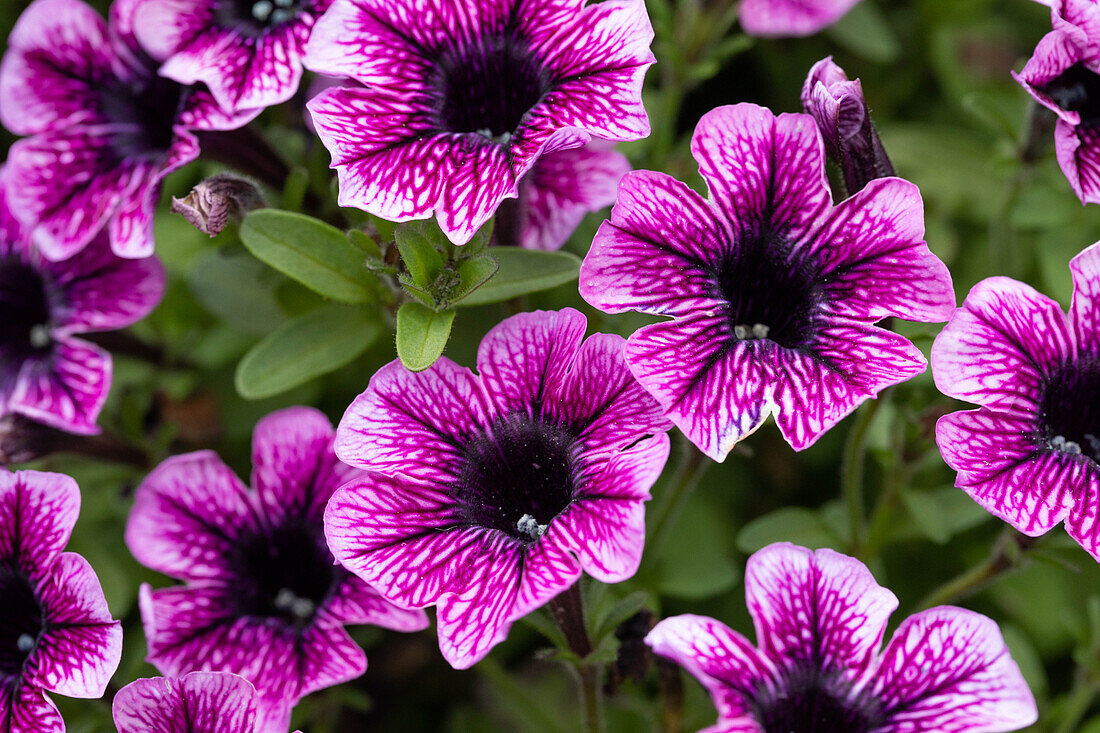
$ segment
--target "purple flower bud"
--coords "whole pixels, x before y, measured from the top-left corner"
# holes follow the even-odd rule
[[[803,110],[812,116],[823,136],[827,153],[841,168],[847,193],[851,195],[863,189],[870,180],[896,175],[894,169],[871,122],[860,81],[850,80],[842,69],[828,57],[817,63],[811,68],[802,91]]]
[[[220,233],[230,221],[239,222],[247,212],[264,206],[265,202],[262,195],[254,184],[244,179],[226,174],[218,174],[200,182],[184,199],[173,197],[171,208],[173,212],[183,215],[193,226],[212,237]]]

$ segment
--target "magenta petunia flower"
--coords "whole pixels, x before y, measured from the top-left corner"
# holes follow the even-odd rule
[[[991,513],[1030,536],[1039,536],[1064,520],[1067,532],[1100,561],[1100,416],[1095,397],[1100,386],[1100,242],[1082,251],[1069,263],[1075,289],[1068,316],[1050,299],[1027,285],[1005,277],[988,278],[975,286],[934,343],[931,356],[935,384],[944,394],[982,406],[978,410],[954,412],[939,419],[935,437],[945,461],[959,473],[955,484]]]
[[[745,578],[747,605],[755,626],[757,646],[715,619],[687,614],[661,620],[645,639],[657,654],[678,662],[708,690],[719,713],[719,722],[700,733],[786,733],[794,731],[820,733],[995,733],[1018,730],[1037,721],[1036,704],[994,621],[965,609],[943,606],[918,613],[904,620],[880,654],[888,618],[899,603],[893,593],[877,584],[862,562],[827,549],[813,551],[787,543],[775,543],[755,553],[748,561]]]
[[[87,434],[98,432],[96,420],[109,392],[112,369],[111,355],[92,343],[76,338],[77,334],[123,328],[143,318],[157,305],[165,288],[165,273],[157,258],[123,259],[112,255],[104,235],[67,261],[53,262],[44,258],[30,243],[26,230],[16,221],[5,200],[12,187],[6,166],[0,174],[0,303],[4,308],[0,326],[0,417],[15,413],[69,432]]]
[[[834,23],[850,11],[860,0],[742,0],[739,12],[739,20],[745,33],[759,37],[799,37],[812,35]]]
[[[105,225],[112,249],[122,257],[145,257],[153,253],[152,220],[162,181],[167,174],[197,157],[199,150],[193,131],[231,129],[247,122],[258,110],[229,115],[220,109],[207,89],[184,86],[156,75],[157,63],[136,44],[132,31],[133,0],[115,0],[109,25],[82,0],[35,0],[15,24],[0,69],[0,120],[13,133],[32,136],[14,143],[8,155],[10,205],[29,230],[33,241],[50,260],[65,259],[82,250]]]
[[[257,692],[253,685],[240,676],[225,672],[190,672],[177,680],[162,677],[138,679],[119,690],[113,701],[113,719],[120,733],[257,733]]]
[[[640,96],[645,71],[655,60],[649,48],[653,32],[642,0],[588,3],[572,0],[336,0],[317,24],[306,48],[305,67],[322,74],[352,78],[367,86],[329,89],[308,103],[319,135],[331,153],[340,184],[339,202],[394,221],[429,218],[435,212],[441,227],[455,244],[466,243],[506,198],[517,198],[520,181],[542,154],[583,145],[590,137],[630,141],[648,136],[649,124]]]
[[[905,338],[872,325],[886,316],[933,322],[947,320],[955,303],[949,272],[923,241],[923,206],[917,186],[897,178],[880,178],[834,208],[826,181],[821,139],[811,117],[800,114],[773,116],[769,109],[743,104],[717,108],[701,118],[691,146],[711,195],[708,200],[666,174],[640,170],[624,176],[610,220],[602,225],[581,268],[579,292],[590,304],[611,313],[633,310],[669,316],[675,320],[644,327],[631,336],[626,347],[626,364],[661,404],[669,418],[707,455],[721,462],[735,443],[754,431],[773,413],[784,437],[797,451],[805,448],[866,399],[925,370],[925,359]]]
[[[138,40],[154,57],[165,60],[159,73],[182,84],[205,83],[222,108],[232,111],[267,107],[287,100],[297,91],[302,75],[302,55],[313,26],[332,0],[138,0],[134,16],[134,31]]]
[[[1056,113],[1059,119],[1055,131],[1055,143],[1058,161],[1071,186],[1083,203],[1100,203],[1100,75],[1100,5],[1094,0],[1054,0],[1043,3],[1051,6],[1053,30],[1041,39],[1033,55],[1020,73],[1013,72],[1013,77],[1039,102]]]
[[[4,733],[64,733],[65,724],[46,692],[79,698],[101,698],[121,658],[122,634],[120,623],[112,619],[99,581],[86,559],[75,553],[62,551],[69,539],[80,509],[80,492],[73,478],[60,474],[34,471],[0,472],[0,720]]]
[[[561,150],[543,155],[520,182],[518,205],[522,219],[519,244],[529,249],[556,250],[562,247],[587,213],[597,211],[614,203],[620,178],[632,168],[626,157],[604,141],[593,141],[584,147]]]
[[[512,623],[569,588],[585,572],[603,582],[621,582],[637,571],[644,541],[644,503],[669,454],[668,427],[655,401],[635,383],[622,359],[623,338],[599,333],[582,342],[587,322],[580,312],[569,310],[519,314],[499,323],[480,344],[477,375],[443,357],[423,373],[409,372],[396,361],[376,372],[366,391],[353,402],[337,429],[336,452],[344,461],[371,471],[334,493],[325,515],[326,534],[336,559],[396,603],[412,607],[436,606],[441,652],[455,668],[469,668],[506,637]]]
[[[362,581],[336,565],[323,537],[322,512],[334,489],[360,473],[340,463],[332,452],[333,430],[326,417],[312,408],[289,408],[264,417],[253,434],[252,492],[212,452],[202,451],[170,458],[157,467],[139,487],[126,530],[126,543],[136,558],[152,569],[183,580],[186,584],[155,590],[144,584],[139,598],[151,662],[165,675],[178,676],[197,670],[227,671],[240,675],[257,687],[258,732],[286,733],[292,706],[307,693],[360,676],[366,668],[366,658],[344,629],[344,624],[372,624],[404,632],[427,627],[425,613],[394,607]]]

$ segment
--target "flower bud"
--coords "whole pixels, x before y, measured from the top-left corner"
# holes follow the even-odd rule
[[[265,201],[255,185],[244,179],[226,174],[218,174],[200,182],[184,199],[173,197],[171,208],[173,212],[181,214],[196,228],[212,237],[220,233],[230,221],[239,222],[247,212],[265,206]]]

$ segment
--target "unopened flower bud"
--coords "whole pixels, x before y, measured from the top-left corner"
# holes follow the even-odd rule
[[[850,80],[842,69],[828,57],[812,66],[802,91],[803,111],[812,116],[823,136],[827,154],[840,166],[848,195],[854,194],[861,190],[873,179],[896,175],[894,169],[871,122],[860,81]]]
[[[183,199],[173,197],[171,208],[173,212],[181,214],[196,228],[212,237],[220,233],[230,221],[239,222],[247,212],[265,206],[265,201],[255,185],[244,179],[226,174],[218,174],[201,182]]]

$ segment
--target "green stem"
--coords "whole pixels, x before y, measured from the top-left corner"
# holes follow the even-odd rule
[[[1063,712],[1060,723],[1054,733],[1075,733],[1079,728],[1079,724],[1091,707],[1096,697],[1100,692],[1100,683],[1088,679],[1087,675],[1079,675],[1074,687],[1073,694]]]
[[[570,649],[577,658],[574,664],[579,679],[584,705],[586,729],[589,733],[600,733],[603,729],[601,706],[601,681],[603,664],[589,660],[593,648],[584,620],[582,595],[579,582],[568,589],[551,600],[548,605],[551,614],[561,630]]]
[[[842,459],[841,472],[841,488],[847,509],[849,528],[849,554],[858,554],[863,542],[863,511],[864,469],[866,450],[866,440],[869,429],[885,397],[881,397],[864,404],[858,411],[855,422],[848,435]]]
[[[918,610],[922,610],[951,603],[974,594],[986,587],[999,577],[1018,565],[1022,552],[1032,546],[1037,541],[1006,527],[998,539],[989,557],[982,563],[966,571],[929,593],[917,606]]]
[[[691,493],[701,477],[707,465],[706,456],[689,442],[684,441],[683,456],[670,489],[665,493],[653,512],[654,521],[648,537],[647,549],[651,553],[656,553],[666,539],[667,535]]]

